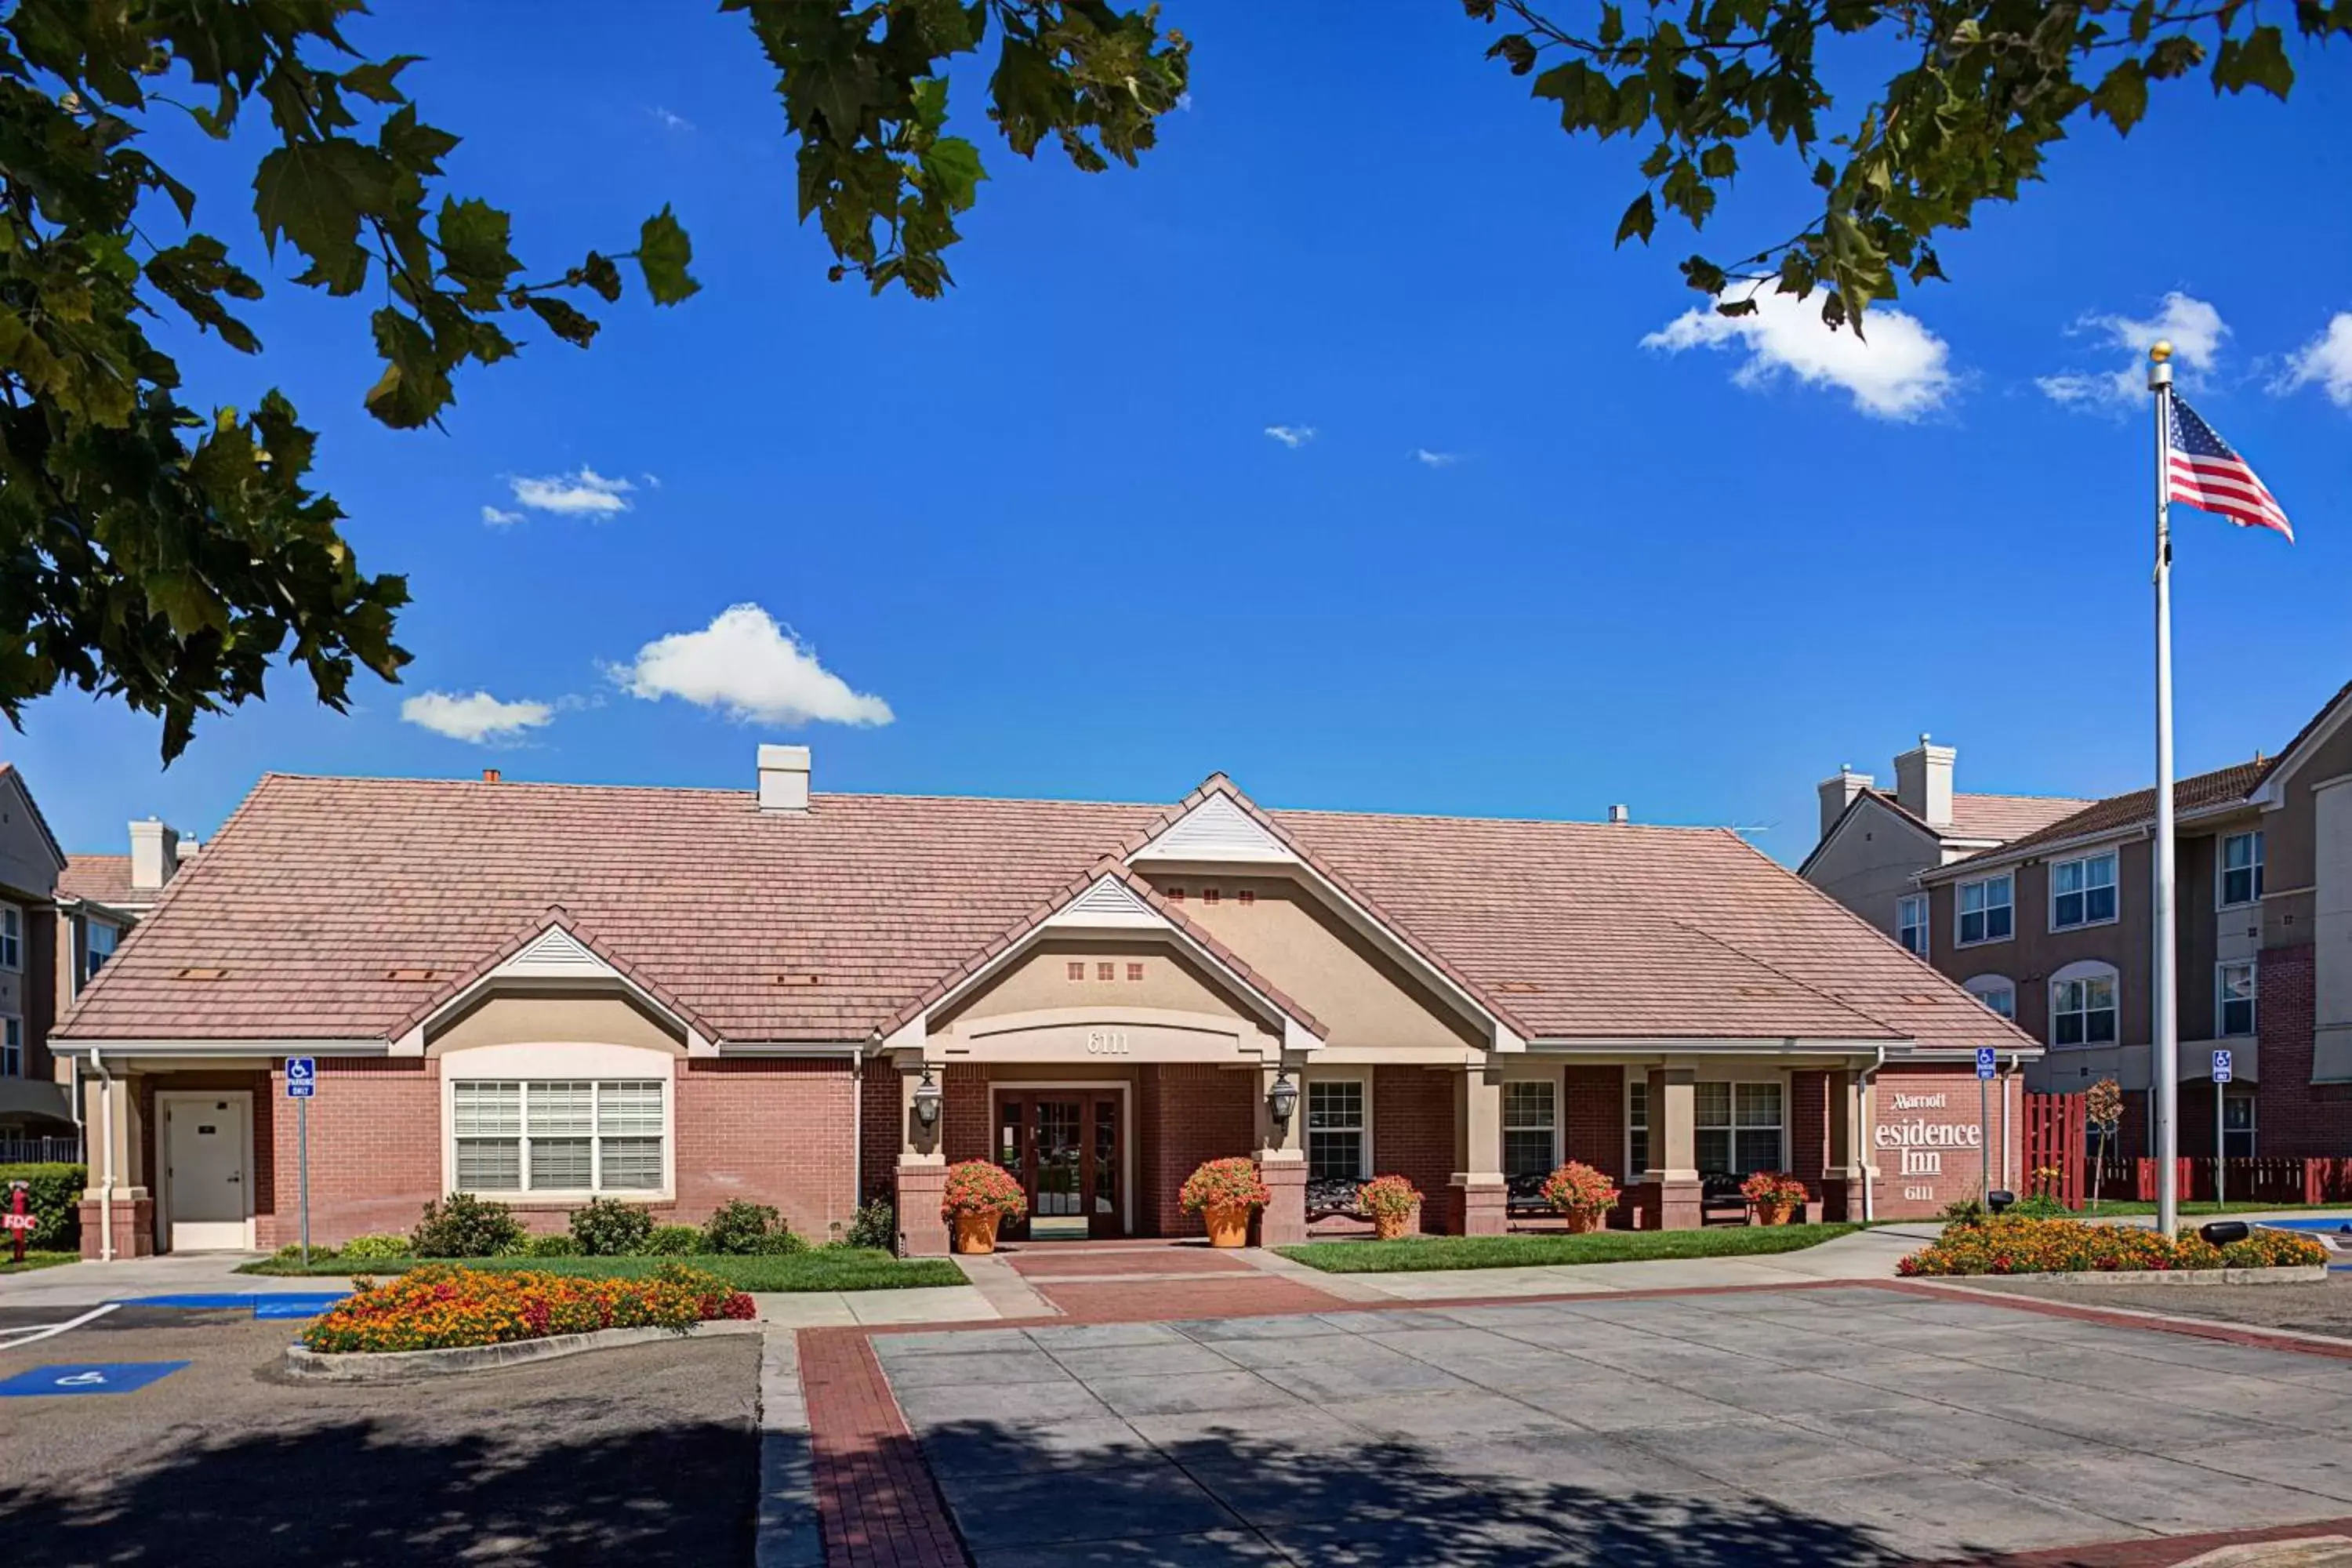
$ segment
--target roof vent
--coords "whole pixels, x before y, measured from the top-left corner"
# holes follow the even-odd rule
[[[176,972],[175,978],[191,981],[215,981],[225,978],[228,973],[226,969],[218,967],[185,967]]]
[[[1608,809],[1607,821],[1612,825],[1625,825],[1630,823],[1630,809],[1625,804],[1612,805]]]
[[[486,768],[482,770],[481,780],[487,784],[496,784],[501,782],[501,774],[499,770],[495,768]]]
[[[810,748],[804,745],[761,744],[757,753],[758,806],[764,813],[806,813],[809,804],[811,764]]]

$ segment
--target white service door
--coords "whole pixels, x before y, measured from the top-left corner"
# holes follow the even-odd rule
[[[166,1100],[167,1195],[171,1250],[242,1249],[247,1246],[245,1102],[236,1099]]]

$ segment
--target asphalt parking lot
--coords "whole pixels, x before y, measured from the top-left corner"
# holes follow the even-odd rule
[[[43,1364],[187,1362],[187,1365],[132,1393],[0,1398],[0,1559],[14,1568],[89,1564],[368,1564],[403,1563],[716,1564],[750,1561],[757,1471],[758,1337],[739,1336],[657,1344],[457,1377],[377,1387],[289,1383],[277,1367],[297,1324],[228,1311],[127,1308],[37,1344],[0,1352],[0,1382]],[[63,1320],[74,1311],[0,1310],[0,1336],[28,1322]]]
[[[2074,1320],[1985,1302],[1857,1288],[1196,1321],[877,1336],[874,1348],[979,1568],[1039,1568],[1070,1563],[1513,1565],[1583,1563],[1862,1568],[2346,1519],[2352,1503],[2352,1362]]]

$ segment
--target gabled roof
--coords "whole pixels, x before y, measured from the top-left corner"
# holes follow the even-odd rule
[[[10,783],[25,802],[33,823],[37,828],[46,847],[61,872],[68,860],[51,830],[23,773],[11,763],[0,761],[0,780]]]
[[[1921,880],[1931,880],[1985,864],[2030,856],[2052,846],[2128,832],[2153,825],[2157,795],[2152,787],[2099,800],[2042,828],[1986,853],[1923,872]],[[2257,759],[2175,782],[2174,810],[2179,816],[2242,802],[2261,783],[2272,763]]]
[[[425,1025],[467,1000],[476,990],[540,952],[561,954],[536,966],[543,973],[562,967],[575,974],[607,973],[674,1018],[681,1026],[708,1040],[716,1037],[710,1027],[693,1008],[654,976],[622,956],[612,945],[583,926],[562,906],[553,906],[517,928],[512,936],[467,971],[460,973],[423,972],[425,983],[440,984],[384,1032],[394,1039]]]
[[[61,1039],[394,1038],[561,912],[611,963],[719,1043],[866,1041],[1092,884],[1184,809],[1152,805],[817,794],[805,813],[761,812],[751,791],[268,776],[180,874],[58,1031]],[[1215,777],[1190,798],[1223,793],[1455,983],[1534,1038],[1916,1040],[1937,1048],[2030,1043],[1894,943],[1726,830],[1263,810]],[[1152,893],[1151,909],[1206,948],[1208,932]],[[1263,994],[1280,995],[1235,952],[1208,949]],[[1129,865],[1121,885],[1148,889],[1151,874]]]
[[[2077,798],[1995,795],[1955,794],[1952,823],[1940,829],[1902,805],[1895,795],[1872,786],[1860,787],[1797,869],[1800,876],[1805,875],[1861,810],[1877,807],[1943,850],[1985,850],[2077,811],[2090,802]]]

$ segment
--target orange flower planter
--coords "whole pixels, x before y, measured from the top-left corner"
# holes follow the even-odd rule
[[[1784,1204],[1757,1205],[1756,1212],[1758,1224],[1766,1226],[1784,1226],[1790,1223],[1793,1211],[1793,1205]]]
[[[1583,1234],[1591,1232],[1599,1228],[1604,1211],[1592,1209],[1572,1209],[1562,1212],[1566,1230],[1570,1234]]]
[[[1250,1209],[1246,1205],[1209,1205],[1201,1211],[1212,1247],[1221,1248],[1239,1248],[1246,1244]]]
[[[959,1211],[955,1216],[955,1249],[963,1254],[991,1254],[995,1250],[998,1229],[1003,1216],[995,1210]]]
[[[1382,1241],[1392,1241],[1403,1237],[1413,1229],[1417,1213],[1413,1211],[1396,1214],[1381,1213],[1374,1215],[1375,1239]]]

